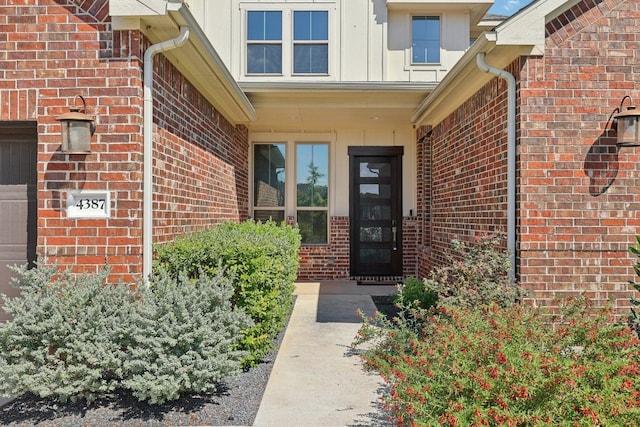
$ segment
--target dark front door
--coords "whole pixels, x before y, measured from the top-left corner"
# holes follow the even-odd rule
[[[402,161],[403,147],[349,147],[350,165],[350,224],[351,276],[402,276]]]
[[[37,207],[36,200],[37,164],[37,133],[36,122],[0,122],[0,293],[14,296],[18,294],[17,290],[10,285],[12,273],[7,266],[34,263],[36,255],[36,243]],[[0,321],[8,320],[8,316],[1,308],[2,302],[0,298]]]

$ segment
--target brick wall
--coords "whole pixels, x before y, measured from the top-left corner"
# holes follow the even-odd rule
[[[349,244],[349,216],[339,217],[334,217],[329,218],[329,245],[307,246],[302,246],[300,250],[300,263],[298,275],[298,280],[304,281],[309,280],[332,279],[349,278],[350,255]]]
[[[416,131],[417,144],[416,149],[416,162],[417,170],[416,177],[417,181],[416,186],[417,203],[416,216],[417,223],[416,250],[416,262],[415,271],[416,277],[426,277],[430,268],[431,240],[431,131],[431,127],[421,126]]]
[[[640,24],[637,1],[606,0],[600,3],[590,0],[579,3],[567,12],[547,24],[548,35],[544,58],[528,58],[523,64],[523,77],[520,86],[520,169],[521,251],[520,279],[533,291],[532,296],[542,304],[550,304],[553,297],[560,295],[573,295],[585,291],[589,297],[605,305],[610,299],[623,312],[628,312],[630,294],[626,281],[633,278],[633,261],[626,251],[640,231],[640,150],[631,148],[616,149],[614,133],[606,122],[625,94],[640,100],[637,48],[640,38],[635,30]]]
[[[418,273],[422,277],[427,276],[432,267],[443,264],[452,239],[469,240],[482,233],[506,234],[507,178],[506,152],[507,146],[506,112],[507,108],[506,83],[498,79],[494,79],[468,100],[455,112],[419,139],[418,147],[421,158],[420,164],[428,165],[417,173],[425,182],[419,190],[418,199],[419,203],[418,214],[422,222],[422,240],[419,249]]]
[[[154,242],[160,243],[172,240],[177,236],[203,228],[211,227],[221,222],[246,220],[248,216],[248,129],[243,126],[233,126],[199,94],[187,80],[164,57],[160,56],[156,60],[158,67],[155,84],[155,120],[158,134],[154,144]]]
[[[138,31],[112,32],[106,0],[74,2],[17,0],[0,6],[0,120],[38,121],[38,253],[49,262],[78,271],[94,271],[108,263],[112,270],[112,280],[130,281],[140,277],[142,270],[142,172],[143,134],[142,55],[147,44]],[[154,228],[158,241],[165,241],[181,233],[229,219],[234,220],[247,218],[247,130],[244,126],[234,127],[204,101],[160,54],[155,61],[160,79],[159,101],[180,108],[173,112],[160,107],[154,134],[159,159],[155,166],[154,207],[158,210]],[[87,114],[95,118],[96,132],[92,139],[92,153],[87,155],[68,155],[60,152],[60,125],[54,118],[67,111],[75,95],[83,95],[87,104]],[[81,190],[109,191],[111,198],[111,217],[104,219],[69,219],[66,214],[67,193]],[[196,184],[194,176],[202,173],[207,177]],[[163,85],[162,80],[173,83]]]
[[[140,40],[136,33],[112,33],[108,15],[108,1],[102,0],[79,2],[33,1],[17,1],[0,6],[1,43],[0,90],[1,120],[38,121],[38,253],[49,261],[80,271],[95,271],[106,263],[111,266],[115,279],[128,280],[140,272],[141,216],[138,212],[141,205],[141,129],[142,91],[140,76]],[[95,117],[96,133],[92,140],[92,155],[67,155],[60,152],[60,125],[54,118],[67,111],[75,95],[82,95],[86,101],[88,115]],[[66,214],[67,193],[81,190],[107,190],[113,199],[111,219],[67,219]]]
[[[622,314],[628,313],[630,291],[626,281],[634,278],[632,266],[634,260],[626,251],[640,232],[640,149],[615,147],[615,135],[607,121],[625,94],[640,100],[640,84],[635,73],[638,67],[636,50],[640,35],[628,29],[640,26],[638,1],[588,1],[577,4],[569,11],[547,24],[547,41],[544,56],[521,58],[506,68],[517,78],[518,200],[518,231],[519,247],[517,271],[519,282],[530,290],[530,297],[540,305],[552,305],[554,297],[579,294],[584,291],[599,304],[614,302]],[[506,233],[506,83],[496,77],[474,95],[452,115],[435,127],[426,142],[431,148],[423,150],[424,163],[431,156],[432,190],[425,189],[419,198],[426,212],[431,205],[430,236],[423,231],[424,238],[419,255],[419,269],[421,276],[444,261],[441,256],[452,237],[465,238],[484,231]]]

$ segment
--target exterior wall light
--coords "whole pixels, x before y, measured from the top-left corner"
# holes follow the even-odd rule
[[[614,117],[614,124],[617,131],[617,146],[622,147],[636,147],[640,146],[640,111],[633,105],[626,106],[626,110],[622,111],[622,105],[626,99],[632,100],[630,96],[626,95],[622,100],[617,114]]]
[[[95,131],[95,124],[93,119],[86,115],[86,103],[84,99],[81,95],[74,96],[74,106],[70,107],[70,111],[57,117],[56,120],[61,122],[61,130],[62,142],[61,151],[65,153],[74,154],[91,154],[91,137]],[[82,101],[82,109],[76,106],[78,98]]]

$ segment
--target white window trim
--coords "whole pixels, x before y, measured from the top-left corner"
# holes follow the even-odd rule
[[[444,28],[445,22],[443,14],[440,13],[420,12],[408,14],[405,17],[405,34],[406,46],[408,46],[405,50],[405,64],[404,66],[405,70],[437,70],[441,69],[445,52],[443,48],[443,34],[445,34]],[[440,62],[436,63],[414,63],[412,60],[413,57],[412,52],[413,37],[412,39],[412,20],[414,16],[433,16],[439,18],[440,28]]]
[[[336,134],[332,132],[305,132],[303,133],[257,133],[250,135],[249,172],[249,215],[254,218],[254,147],[258,144],[285,144],[286,149],[285,168],[285,204],[284,211],[285,219],[292,217],[297,223],[297,200],[296,195],[297,145],[315,143],[328,145],[329,156],[328,163],[328,207],[304,207],[299,210],[327,210],[327,243],[319,244],[303,244],[307,246],[326,246],[330,244],[330,219],[334,213],[335,184],[334,157],[336,138]]]
[[[240,67],[242,81],[259,81],[280,80],[284,79],[296,81],[333,81],[337,80],[339,57],[340,36],[338,23],[337,9],[335,2],[311,3],[260,3],[252,2],[239,4],[241,28],[240,35],[241,44]],[[247,11],[281,11],[283,19],[282,28],[282,74],[263,74],[247,73]],[[328,74],[304,73],[293,74],[293,11],[328,11]]]

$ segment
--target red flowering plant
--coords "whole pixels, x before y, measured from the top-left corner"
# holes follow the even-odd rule
[[[383,397],[383,402],[397,426],[640,426],[640,340],[627,325],[616,324],[607,310],[591,308],[585,298],[563,302],[553,315],[546,311],[519,304],[523,292],[510,284],[506,275],[509,265],[496,237],[483,236],[473,246],[452,242],[459,255],[450,257],[451,265],[437,270],[424,282],[425,290],[438,292],[438,304],[431,308],[403,307],[398,316],[389,320],[379,313],[373,318],[363,317],[364,322],[354,343],[373,342],[363,354],[366,366],[379,372],[390,386],[390,392]]]
[[[390,385],[390,392],[382,399],[398,426],[609,426],[636,426],[640,420],[640,343],[636,335],[626,326],[613,323],[607,312],[594,313],[594,309],[586,310],[586,302],[582,299],[561,308],[561,318],[552,319],[548,313],[522,305],[503,307],[492,305],[474,309],[464,307],[440,306],[424,318],[422,332],[387,330],[384,340],[363,354],[366,365],[378,371]]]

